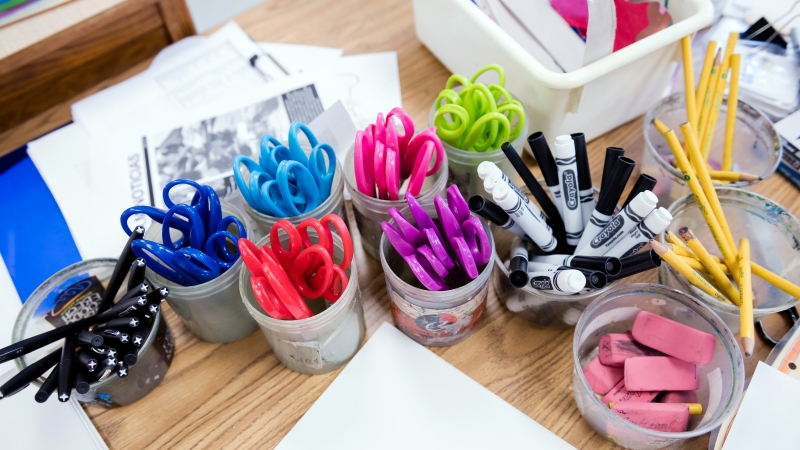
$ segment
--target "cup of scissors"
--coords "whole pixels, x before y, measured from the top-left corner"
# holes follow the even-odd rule
[[[261,329],[279,360],[290,369],[301,373],[314,374],[326,373],[343,365],[355,354],[366,332],[351,238],[343,220],[338,215],[330,214],[319,220],[308,218],[296,226],[284,219],[279,221],[257,245],[244,238],[238,243],[245,265],[240,271],[240,292],[244,304]],[[330,224],[337,232],[331,233]]]
[[[345,164],[347,189],[351,196],[357,224],[365,251],[374,258],[378,260],[378,246],[382,232],[378,223],[389,220],[388,209],[399,208],[405,205],[404,196],[409,194],[423,201],[432,201],[433,197],[443,192],[446,182],[447,164],[442,144],[432,127],[414,136],[415,129],[412,119],[400,108],[394,108],[385,117],[379,113],[375,123],[357,132],[355,142],[345,158]],[[397,130],[402,127],[402,134]]]
[[[237,155],[232,162],[234,177],[247,214],[255,221],[261,235],[266,235],[279,219],[285,218],[296,225],[307,218],[319,219],[330,213],[345,215],[342,171],[338,164],[334,150],[329,144],[320,142],[307,126],[299,122],[295,122],[290,125],[287,145],[282,144],[280,140],[268,134],[261,138],[258,162],[246,155]],[[309,144],[300,143],[299,135],[302,131]]]
[[[381,224],[385,232],[381,242],[381,262],[384,270],[393,318],[398,328],[415,340],[425,345],[438,346],[452,345],[466,338],[476,327],[483,315],[490,285],[489,281],[494,265],[494,242],[489,225],[479,218],[473,216],[455,185],[447,189],[447,202],[438,197],[431,203],[421,204],[407,194],[408,206],[401,210],[392,210],[392,221]]]
[[[155,285],[168,287],[171,293],[167,301],[191,332],[204,341],[224,343],[235,341],[253,332],[256,328],[256,324],[239,301],[237,272],[242,263],[236,245],[237,239],[255,234],[251,223],[241,211],[226,202],[220,200],[213,189],[190,180],[179,179],[168,183],[163,189],[163,199],[168,211],[148,206],[134,206],[124,211],[121,217],[122,229],[130,235],[128,221],[132,216],[144,214],[154,222],[147,230],[143,239],[133,241],[131,247],[136,256],[146,259],[148,277]],[[189,204],[175,204],[170,195],[171,190],[187,186],[196,190]]]
[[[486,195],[482,180],[476,175],[477,166],[484,161],[493,162],[513,181],[518,175],[500,148],[504,142],[509,142],[519,155],[523,152],[529,124],[524,108],[505,88],[505,72],[499,65],[493,64],[480,69],[470,79],[458,74],[452,74],[429,111],[428,125],[436,128],[437,135],[441,138],[449,164],[448,184],[456,184],[467,199],[473,195]],[[476,81],[480,76],[489,71],[497,72],[499,79],[498,83],[485,85]]]

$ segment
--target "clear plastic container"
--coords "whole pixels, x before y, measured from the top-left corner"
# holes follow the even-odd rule
[[[344,218],[346,218],[346,212],[344,200],[344,179],[341,166],[338,161],[332,182],[331,193],[329,197],[313,210],[304,214],[285,218],[296,225],[305,219],[311,217],[319,220],[326,215],[332,213]],[[237,187],[236,191],[246,212],[255,223],[258,230],[258,236],[267,236],[275,223],[284,218],[266,215],[253,209],[242,196],[241,192]]]
[[[380,258],[384,273],[393,318],[397,328],[419,343],[430,346],[446,346],[453,345],[466,339],[479,325],[485,311],[490,285],[490,278],[495,262],[494,257],[482,269],[477,277],[461,287],[444,291],[430,291],[424,288],[413,274],[405,261],[396,251],[386,238],[382,235],[380,244],[381,252]],[[438,217],[433,203],[420,203],[434,220]],[[495,253],[495,245],[490,226],[481,218],[492,246],[492,252]],[[406,206],[399,211],[412,223],[416,223]]]
[[[507,306],[507,301],[517,295],[517,300],[522,309],[514,313],[536,326],[547,328],[566,328],[574,326],[583,311],[595,298],[611,289],[618,284],[620,280],[610,282],[604,287],[589,293],[572,295],[558,295],[536,290],[529,286],[518,288],[512,285],[509,279],[509,272],[505,264],[509,257],[510,246],[511,242],[516,235],[504,229],[493,224],[492,229],[494,235],[496,247],[493,281],[500,302]],[[526,186],[519,188],[535,202]],[[546,192],[549,192],[543,180],[539,180]],[[595,188],[596,201],[600,190]],[[615,213],[620,210],[617,206]]]
[[[739,238],[746,237],[751,241],[751,260],[793,283],[800,284],[800,250],[797,243],[800,238],[800,223],[791,213],[775,202],[759,194],[739,189],[717,187],[716,191],[737,246]],[[711,254],[719,256],[719,251],[693,197],[687,194],[668,208],[673,218],[668,230],[676,235],[679,227],[688,226]],[[690,293],[702,301],[718,314],[733,331],[738,333],[740,328],[739,307],[720,302],[696,288],[667,264],[662,264],[658,270],[659,283]],[[752,278],[754,297],[754,319],[758,321],[762,317],[797,305],[800,301],[762,279],[754,274]],[[658,237],[661,242],[665,242],[663,233]]]
[[[354,148],[352,145],[345,158],[345,178],[347,189],[350,194],[355,218],[361,238],[361,244],[366,253],[375,259],[379,259],[378,247],[383,233],[380,227],[380,222],[391,220],[388,211],[391,207],[400,209],[408,205],[404,199],[394,201],[388,200],[382,200],[367,196],[358,190],[356,182],[354,164]],[[444,157],[440,168],[432,175],[426,178],[420,193],[416,198],[421,202],[432,202],[435,196],[444,195],[447,183],[448,159]]]
[[[660,449],[678,441],[706,434],[716,428],[736,410],[743,395],[745,378],[743,358],[732,332],[712,310],[696,299],[682,292],[660,285],[644,283],[635,283],[614,288],[592,302],[585,310],[577,324],[573,340],[573,394],[579,411],[592,428],[600,435],[620,446],[631,449]],[[713,359],[709,365],[699,367],[700,377],[700,388],[696,391],[698,403],[703,404],[703,414],[691,416],[687,432],[659,432],[635,425],[618,416],[596,396],[583,375],[583,368],[598,355],[598,345],[600,337],[609,333],[624,333],[632,329],[634,319],[641,310],[651,312],[713,335],[717,342]]]
[[[53,329],[67,321],[71,323],[96,312],[104,287],[108,283],[116,263],[116,259],[92,259],[70,265],[48,278],[28,297],[14,325],[12,341],[16,342]],[[173,338],[160,310],[155,317],[148,338],[139,349],[137,363],[129,367],[129,376],[120,379],[115,372],[105,379],[91,384],[89,393],[79,395],[74,389],[71,395],[82,402],[110,408],[129,405],[149,394],[163,379],[171,363],[174,353]],[[63,345],[63,339],[16,359],[15,362],[19,371]],[[45,379],[46,375],[33,383],[38,388]],[[125,294],[121,289],[118,298]]]
[[[250,334],[257,329],[257,325],[240,301],[238,271],[243,265],[240,257],[232,267],[213,280],[196,286],[182,286],[165,279],[148,268],[147,276],[155,286],[167,286],[170,291],[167,301],[189,330],[196,336],[204,341],[216,343],[229,343],[240,339]],[[221,201],[222,217],[232,215],[238,218],[245,227],[248,236],[254,236],[255,230],[251,222],[245,214],[227,202]],[[161,243],[161,225],[154,221],[145,234],[145,239]],[[180,236],[179,231],[172,229],[173,240]]]
[[[250,283],[251,275],[244,265],[239,272],[239,282],[241,299],[248,311],[257,322],[276,356],[287,368],[300,373],[315,375],[330,372],[342,366],[354,356],[364,338],[366,329],[355,258],[346,271],[349,277],[348,286],[335,303],[330,303],[321,298],[307,301],[309,308],[316,314],[308,319],[296,320],[278,320],[267,315],[256,299]],[[334,234],[334,260],[341,260],[343,253],[342,241],[338,235]],[[269,236],[257,243],[258,246],[269,245]],[[288,245],[288,236],[282,234],[281,241],[284,245]]]
[[[516,171],[501,149],[484,152],[472,152],[456,148],[442,141],[448,161],[448,174],[447,185],[457,185],[462,195],[467,199],[474,195],[488,196],[483,186],[483,181],[477,174],[477,166],[484,161],[494,162],[510,180],[516,181],[519,177]],[[527,110],[525,110],[525,121],[519,136],[510,144],[520,156],[526,146],[528,133],[529,121]],[[433,121],[436,113],[435,104],[429,110],[428,123],[429,127],[433,126]]]
[[[644,150],[641,163],[641,172],[646,173],[657,179],[658,183],[653,191],[663,203],[670,204],[690,191],[680,171],[671,165],[672,153],[665,139],[652,123],[657,118],[674,130],[681,141],[683,140],[680,125],[686,122],[685,98],[684,93],[680,92],[667,97],[648,111],[644,121]],[[766,178],[774,173],[782,159],[782,147],[780,138],[768,117],[755,108],[739,99],[733,149],[733,170],[748,173]],[[715,128],[708,162],[713,168],[719,169],[721,164],[727,111],[727,97],[721,105],[719,119]],[[723,184],[727,187],[748,188],[759,181],[740,181]]]

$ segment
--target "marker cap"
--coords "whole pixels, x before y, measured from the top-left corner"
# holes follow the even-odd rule
[[[575,156],[575,146],[573,141],[570,135],[561,135],[556,137],[554,144],[554,149],[555,157],[560,159],[571,158]]]
[[[592,183],[585,138],[584,133],[574,133],[570,135],[574,142],[576,159],[578,170],[578,182],[580,191],[592,188]]]
[[[601,189],[603,189],[607,183],[607,180],[610,176],[613,168],[615,164],[619,157],[624,155],[624,149],[616,147],[607,147],[605,157],[603,170],[603,174],[601,180]]]
[[[648,190],[640,193],[630,202],[630,209],[637,215],[641,217],[645,217],[656,207],[658,200],[657,196]]]
[[[612,167],[608,180],[604,179],[596,207],[596,211],[605,215],[611,215],[631,174],[636,163],[632,160],[623,156],[619,156]]]
[[[615,257],[601,256],[590,256],[574,255],[570,261],[570,266],[587,269],[595,271],[601,271],[608,275],[615,275],[620,272],[622,265],[620,259]]]
[[[640,193],[646,191],[652,191],[657,183],[656,179],[649,175],[643,173],[639,175],[639,176],[633,187],[626,200],[622,206],[623,208],[635,198]]]
[[[660,267],[662,261],[659,255],[654,250],[650,249],[650,250],[620,259],[622,266],[621,270],[618,274],[609,277],[610,281],[627,277],[649,270]]]
[[[505,225],[508,221],[510,217],[502,208],[480,195],[473,195],[468,202],[469,207],[472,212],[481,216],[499,226]]]
[[[483,161],[478,165],[477,170],[478,175],[482,180],[486,180],[487,178],[494,175],[501,179],[502,172],[500,168],[494,163],[490,161]]]
[[[546,183],[549,186],[555,186],[559,184],[557,168],[552,154],[549,148],[544,135],[542,132],[535,132],[528,137],[528,142],[532,150],[534,156],[541,170]]]
[[[558,281],[558,285],[560,289],[566,292],[576,293],[583,289],[586,285],[586,278],[583,273],[577,270],[566,270],[559,272]]]
[[[673,217],[666,208],[660,207],[649,214],[644,221],[644,226],[657,235],[664,231],[669,225]]]
[[[498,184],[494,189],[492,193],[493,198],[498,205],[504,209],[511,208],[515,206],[514,197],[512,194],[510,187],[506,184]]]
[[[483,183],[484,189],[488,194],[492,194],[496,188],[500,184],[504,184],[498,176],[494,175],[490,175],[485,178]]]

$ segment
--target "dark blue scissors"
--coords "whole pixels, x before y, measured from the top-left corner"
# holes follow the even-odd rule
[[[133,252],[139,257],[144,258],[149,268],[168,280],[181,285],[190,286],[207,282],[217,277],[232,266],[240,258],[236,244],[239,238],[247,236],[245,226],[234,216],[223,217],[220,201],[215,191],[210,186],[203,186],[191,180],[179,179],[166,184],[163,193],[164,203],[169,209],[165,211],[149,206],[134,206],[124,211],[121,216],[121,223],[124,231],[130,236],[131,232],[127,222],[133,215],[144,214],[162,225],[162,243],[139,239],[132,243]],[[175,203],[170,196],[170,191],[177,186],[187,185],[194,188],[195,192],[189,204]],[[174,228],[182,236],[174,241],[171,232]],[[235,226],[237,236],[228,230],[231,226]]]
[[[308,127],[300,122],[291,123],[288,139],[288,146],[282,144],[275,136],[267,135],[261,139],[258,163],[244,155],[236,156],[233,161],[234,178],[246,202],[257,211],[275,217],[289,217],[304,214],[316,208],[330,196],[336,165],[335,151],[329,144],[320,143]],[[298,135],[302,131],[312,147],[311,153],[307,156],[300,146]],[[248,171],[248,177],[243,173],[242,166]]]

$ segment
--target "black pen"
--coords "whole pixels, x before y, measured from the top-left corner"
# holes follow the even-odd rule
[[[50,396],[55,390],[58,384],[59,374],[59,364],[57,363],[53,368],[53,369],[35,395],[35,401],[39,403],[43,403],[48,400]]]
[[[144,295],[148,293],[150,289],[150,285],[146,282],[143,282],[136,285],[131,289],[126,292],[116,303],[116,305],[128,299],[139,296]]]
[[[71,391],[73,386],[75,369],[74,365],[76,341],[77,341],[75,334],[66,337],[63,344],[61,357],[59,365],[58,398],[60,402],[66,402],[70,399]]]
[[[78,362],[81,368],[86,370],[90,373],[92,373],[97,369],[99,365],[98,360],[86,351],[80,350],[82,351],[78,351]]]
[[[102,334],[108,343],[112,341],[116,343],[124,344],[128,344],[130,341],[130,334],[121,332],[118,330],[108,329],[102,331]]]
[[[135,240],[143,238],[145,230],[143,226],[136,226],[132,232],[117,262],[106,286],[98,311],[103,312],[111,306],[129,271],[132,264],[136,257],[132,250],[131,243]]]
[[[131,334],[131,343],[134,347],[139,348],[145,343],[150,332],[150,328],[144,326],[134,330]]]
[[[141,322],[140,318],[133,316],[135,317],[122,317],[109,320],[109,321],[98,324],[94,327],[94,332],[100,332],[106,330],[117,330],[121,328],[128,328],[133,329],[139,326]]]
[[[0,386],[0,399],[6,398],[11,396],[25,388],[33,381],[37,379],[48,370],[58,363],[61,355],[61,348],[50,353],[37,361],[33,362]]]
[[[93,347],[99,347],[103,345],[103,340],[102,336],[98,335],[87,330],[82,330],[78,333],[77,337],[78,343]]]
[[[144,282],[146,269],[146,261],[142,258],[136,258],[131,265],[129,270],[127,288],[129,291],[138,285]]]
[[[138,353],[137,349],[129,346],[124,346],[121,350],[121,356],[120,361],[124,362],[127,366],[131,366],[135,365],[138,360]]]
[[[127,364],[123,361],[118,361],[117,364],[117,368],[116,370],[117,374],[120,378],[124,378],[128,376],[129,368]]]
[[[85,394],[89,392],[90,388],[90,384],[89,377],[85,376],[82,370],[76,370],[75,379],[75,389],[78,394]]]

